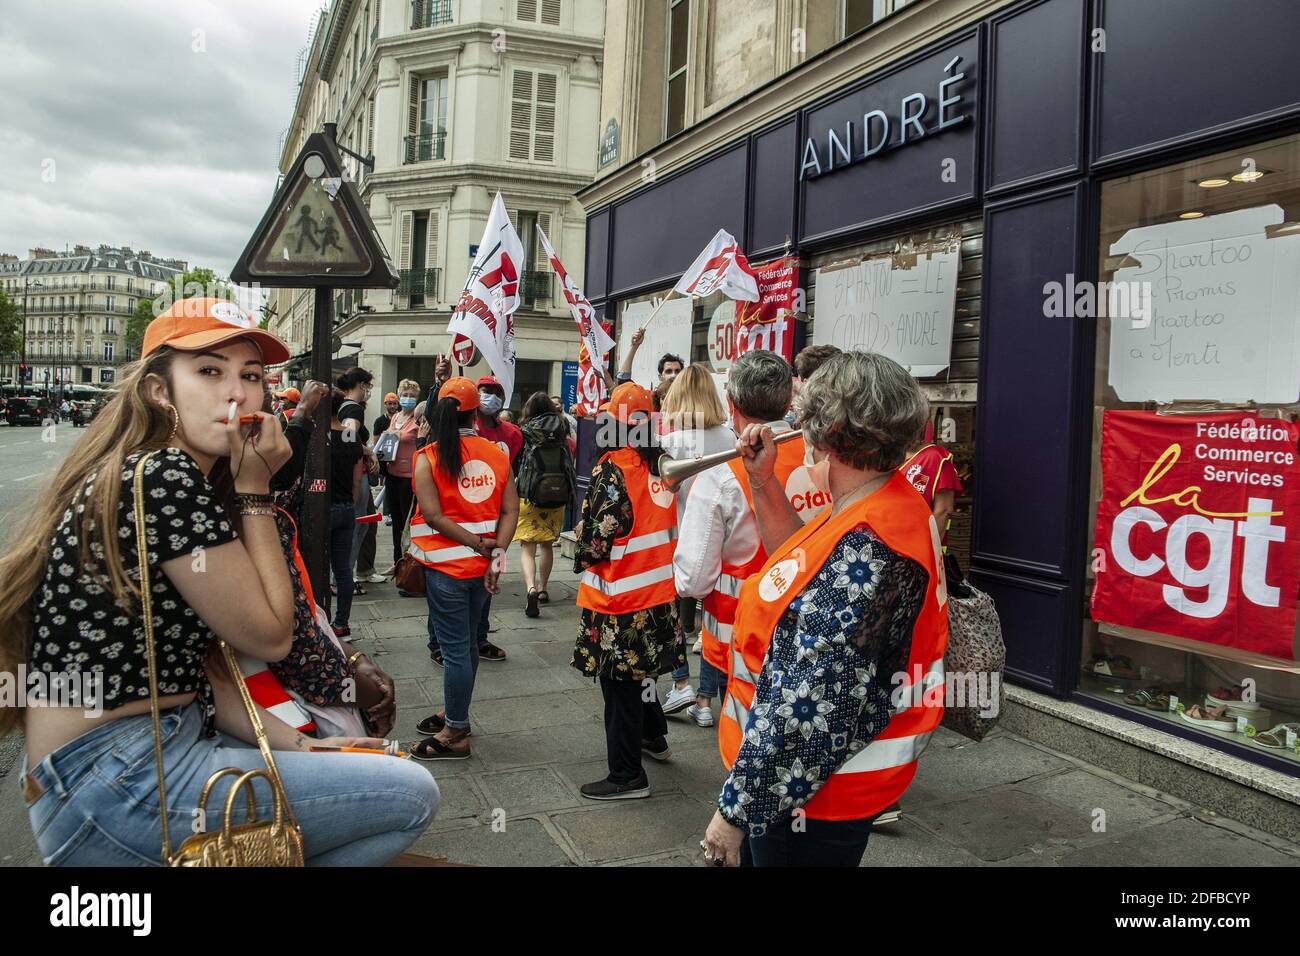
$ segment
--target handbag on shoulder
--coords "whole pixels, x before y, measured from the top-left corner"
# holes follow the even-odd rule
[[[946,706],[942,726],[977,741],[982,740],[995,726],[1005,706],[1004,674],[1005,648],[998,616],[992,597],[974,586],[965,577],[953,554],[944,555],[948,592],[949,639],[944,661],[946,682],[953,683],[953,692],[961,706]]]
[[[191,835],[172,853],[168,819],[152,608],[143,487],[144,466],[156,451],[140,458],[134,474],[134,504],[144,627],[149,671],[151,714],[154,738],[162,837],[162,862],[170,867],[213,867],[248,866],[293,867],[304,866],[303,838],[279,776],[263,724],[242,678],[233,649],[223,641],[219,642],[230,677],[240,691],[267,769],[244,771],[229,767],[211,774],[201,792],[197,807],[206,814],[207,802],[217,781],[232,774],[235,778],[225,801],[221,830]],[[253,782],[258,778],[268,780],[274,804],[271,819],[258,819]],[[247,819],[241,823],[233,822],[239,793],[246,793]]]

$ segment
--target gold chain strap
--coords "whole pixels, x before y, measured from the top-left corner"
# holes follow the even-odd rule
[[[147,561],[148,554],[143,483],[146,463],[158,452],[152,451],[141,457],[137,463],[133,482],[137,547],[142,598],[142,609],[149,673],[151,716],[155,745],[155,759],[158,783],[161,824],[162,858],[164,865],[172,864],[163,754],[151,592],[152,588]],[[291,827],[298,827],[276,766],[264,727],[241,673],[233,650],[225,641],[219,641],[230,676],[239,689],[260,749],[268,768],[271,786],[278,791]]]

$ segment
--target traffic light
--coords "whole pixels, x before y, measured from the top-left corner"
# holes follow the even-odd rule
[[[31,380],[31,368],[24,364],[20,364],[20,375],[19,382],[27,382]]]

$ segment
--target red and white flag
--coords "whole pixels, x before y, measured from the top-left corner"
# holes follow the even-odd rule
[[[674,290],[681,295],[701,298],[718,291],[736,301],[759,301],[757,277],[734,237],[721,228],[675,286]]]
[[[606,355],[616,344],[596,319],[594,310],[586,297],[564,268],[543,230],[538,226],[538,232],[553,269],[560,281],[580,335],[581,344],[579,352],[578,405],[585,412],[590,411],[593,415],[605,396],[604,378],[601,371],[604,367]]]
[[[519,286],[524,260],[523,244],[511,223],[499,191],[495,197],[483,236],[460,298],[452,313],[447,329],[454,339],[458,334],[471,340],[486,360],[505,391],[505,402],[509,403],[513,390],[516,357],[512,314],[520,304]]]

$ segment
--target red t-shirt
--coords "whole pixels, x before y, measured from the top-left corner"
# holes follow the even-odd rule
[[[476,415],[476,430],[479,436],[494,442],[505,451],[509,458],[512,471],[515,467],[517,459],[523,445],[523,438],[520,428],[510,423],[499,421],[493,426],[484,424],[484,418]]]
[[[931,444],[926,446],[906,461],[900,468],[908,482],[922,495],[929,506],[933,507],[935,495],[940,491],[952,490],[959,494],[962,492],[962,486],[954,465],[952,453],[937,445]]]

